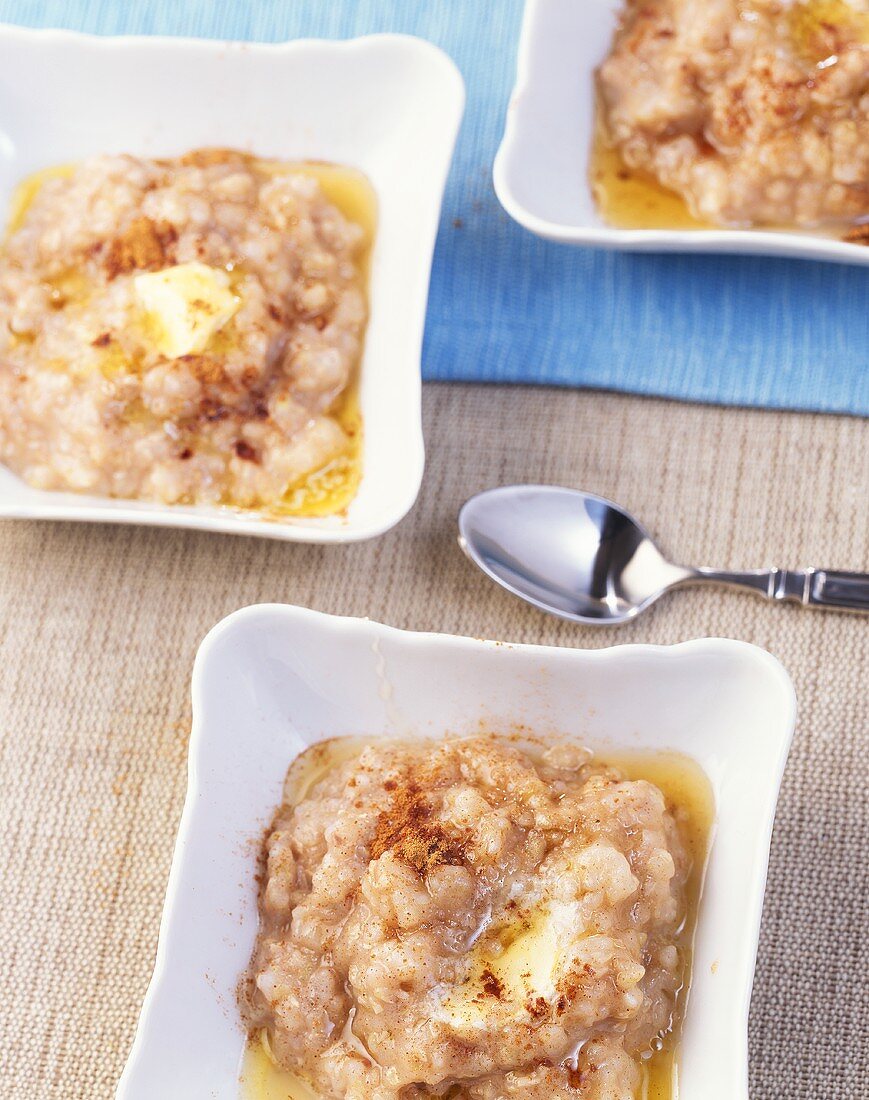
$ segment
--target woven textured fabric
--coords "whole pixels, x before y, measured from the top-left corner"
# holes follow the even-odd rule
[[[686,561],[738,568],[772,563],[869,570],[869,421],[679,405],[656,400],[548,389],[449,385],[425,388],[429,467],[419,503],[395,531],[366,545],[324,548],[156,529],[8,522],[0,526],[0,734],[0,880],[4,885],[0,921],[0,1095],[6,1100],[110,1100],[127,1052],[154,958],[166,878],[185,790],[190,671],[197,644],[219,617],[254,601],[284,601],[410,628],[582,647],[716,635],[753,641],[777,654],[796,680],[800,718],[777,817],[751,1024],[751,1100],[858,1100],[865,1092],[869,1060],[867,809],[869,628],[864,618],[769,605],[749,595],[702,588],[673,595],[629,627],[596,631],[547,618],[498,589],[464,559],[456,544],[455,513],[468,494],[494,484],[526,479],[580,486],[611,496],[636,512],[672,553]]]
[[[303,36],[344,37],[384,30],[414,33],[440,44],[459,64],[468,86],[468,107],[448,188],[434,268],[424,365],[430,379],[540,382],[608,388],[701,401],[869,414],[869,268],[748,257],[632,256],[569,248],[541,241],[512,223],[494,197],[490,174],[513,79],[522,0],[234,0],[152,0],[147,4],[109,0],[0,0],[0,20],[44,27],[59,26],[99,33],[170,34],[271,41]]]

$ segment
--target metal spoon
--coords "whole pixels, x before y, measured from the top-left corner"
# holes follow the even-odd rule
[[[537,607],[562,618],[595,625],[617,625],[635,617],[671,588],[705,582],[745,588],[775,601],[791,600],[813,607],[869,612],[869,574],[837,572],[811,568],[803,570],[768,569],[736,572],[678,566],[666,560],[645,529],[634,518],[611,501],[589,493],[544,485],[515,485],[485,491],[468,500],[459,514],[459,544],[471,560],[500,585]]]

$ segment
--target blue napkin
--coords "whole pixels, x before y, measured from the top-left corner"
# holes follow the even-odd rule
[[[468,106],[447,191],[433,271],[424,356],[426,379],[538,383],[605,388],[691,400],[869,415],[869,269],[813,262],[734,257],[620,255],[557,245],[539,240],[510,221],[494,197],[490,172],[513,79],[522,0],[207,0],[0,0],[0,21],[109,34],[169,34],[270,41],[302,36],[345,37],[386,30],[413,33],[437,43],[456,60],[467,82]]]

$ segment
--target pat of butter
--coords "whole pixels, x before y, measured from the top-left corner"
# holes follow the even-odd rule
[[[523,1002],[529,998],[543,997],[548,1000],[554,997],[558,971],[568,943],[576,934],[578,924],[576,906],[554,903],[538,913],[527,929],[514,939],[499,958],[490,963],[490,969],[503,984],[510,998]]]
[[[440,1016],[457,1029],[486,1027],[491,1018],[492,1000],[485,994],[486,980],[497,983],[500,1003],[509,1005],[518,1016],[540,997],[550,1003],[555,997],[558,978],[572,945],[582,934],[577,905],[552,902],[526,917],[501,954],[493,955],[486,953],[474,960],[474,968],[470,977],[462,986],[451,991],[442,1004]]]
[[[135,295],[146,317],[155,346],[165,357],[174,358],[204,351],[212,337],[232,318],[240,304],[240,299],[232,293],[227,273],[199,262],[189,262],[151,273],[139,274],[134,281]]]

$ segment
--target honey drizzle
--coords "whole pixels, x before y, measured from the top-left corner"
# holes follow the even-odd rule
[[[681,195],[665,187],[650,173],[627,165],[618,146],[612,141],[608,133],[602,108],[598,107],[589,167],[589,181],[597,210],[606,224],[619,229],[680,229],[695,230],[712,227],[693,216]]]

